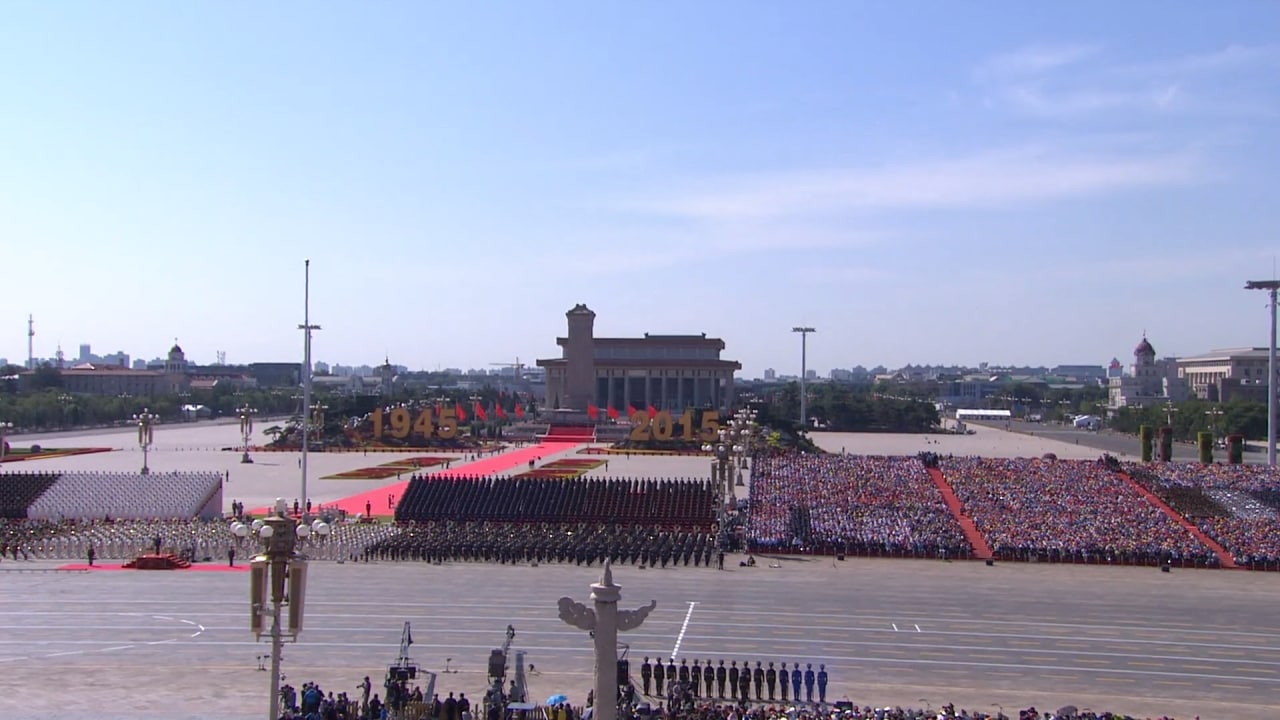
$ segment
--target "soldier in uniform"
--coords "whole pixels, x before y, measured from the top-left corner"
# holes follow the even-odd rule
[[[819,701],[824,704],[825,704],[826,693],[828,684],[828,674],[825,668],[825,664],[820,664],[820,668],[817,674],[817,683],[819,695]]]
[[[755,693],[755,697],[757,701],[763,701],[763,687],[765,674],[760,661],[756,661],[756,666],[753,672],[753,681]]]
[[[715,670],[713,667],[711,659],[708,659],[703,668],[703,681],[704,692],[707,697],[711,696],[713,691],[713,685],[715,678]],[[721,684],[723,685],[723,680]]]
[[[687,659],[682,659],[680,666],[678,668],[678,678],[682,688],[687,691],[691,689],[690,682],[690,674],[689,667],[687,664]]]
[[[691,691],[694,697],[700,696],[701,669],[699,666],[699,661],[695,658],[690,673]]]
[[[730,697],[736,700],[738,696],[739,680],[739,671],[735,659],[728,670],[728,676]],[[723,693],[720,694],[723,698]]]
[[[775,696],[777,673],[773,662],[771,660],[766,671],[765,670],[766,683],[768,691],[768,698],[771,702],[775,700]]]
[[[806,703],[812,703],[813,699],[815,680],[815,675],[811,663],[806,665],[806,671],[804,674],[804,681],[806,692]]]
[[[780,682],[780,698],[785,703],[788,699],[788,693],[790,674],[787,668],[787,663],[783,662],[778,675]]]
[[[665,673],[665,668],[660,658],[658,658],[653,670],[653,676],[655,683],[655,691],[657,695],[661,696],[663,692]]]
[[[742,703],[747,703],[750,699],[750,686],[752,674],[749,665],[749,661],[744,661],[739,680],[740,685],[739,690],[739,698]]]
[[[801,697],[802,673],[798,663],[793,663],[794,668],[791,673],[791,678],[793,694],[793,700],[800,703]]]
[[[650,686],[653,670],[648,656],[646,656],[640,670],[643,692],[647,697],[650,693]]]
[[[719,698],[723,699],[726,697],[725,690],[727,671],[722,658],[715,670],[715,676],[717,688],[717,694]]]
[[[677,682],[678,674],[677,667],[674,662],[674,657],[668,659],[667,670],[666,674],[669,688],[669,690],[671,685]]]

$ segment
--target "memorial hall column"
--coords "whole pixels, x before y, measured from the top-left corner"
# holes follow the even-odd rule
[[[652,395],[651,390],[652,384],[651,371],[646,371],[644,386],[644,394],[642,410],[652,405]]]
[[[676,400],[676,412],[682,411],[685,405],[683,391],[683,383],[685,371],[682,369],[677,371],[677,377],[676,381],[677,385]]]
[[[616,379],[613,375],[613,370],[607,370],[605,371],[607,378],[607,408],[615,408],[615,383]]]

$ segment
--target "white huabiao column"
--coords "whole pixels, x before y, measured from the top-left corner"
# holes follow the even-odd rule
[[[657,604],[652,600],[648,606],[629,611],[619,611],[617,607],[621,588],[613,583],[610,561],[606,561],[600,581],[591,586],[594,611],[568,597],[562,597],[558,602],[559,616],[566,624],[592,632],[595,653],[593,720],[617,720],[618,685],[617,680],[617,634],[639,627]]]

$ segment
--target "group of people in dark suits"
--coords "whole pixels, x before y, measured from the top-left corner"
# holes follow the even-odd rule
[[[764,668],[762,661],[756,661],[753,669],[747,660],[740,667],[735,659],[727,666],[722,658],[715,666],[709,658],[703,665],[695,658],[691,666],[686,658],[677,665],[674,658],[669,658],[664,666],[663,658],[655,658],[656,662],[651,662],[648,656],[640,666],[641,687],[645,695],[664,696],[664,687],[668,695],[677,689],[685,691],[694,697],[714,697],[733,700],[744,704],[752,702],[788,702],[790,693],[791,702],[815,703],[815,690],[818,703],[825,703],[829,677],[823,663],[816,672],[809,662],[803,671],[797,661],[790,670],[785,662],[777,669],[772,661]]]

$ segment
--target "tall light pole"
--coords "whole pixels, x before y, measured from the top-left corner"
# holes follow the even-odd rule
[[[797,326],[792,328],[792,333],[800,333],[802,336],[802,361],[800,381],[800,406],[801,426],[806,429],[808,425],[807,406],[807,393],[806,389],[807,377],[807,335],[816,332],[815,328],[806,326]]]
[[[320,325],[312,325],[309,320],[309,258],[304,264],[304,323],[297,328],[304,331],[304,364],[303,373],[302,450],[300,466],[301,470],[301,501],[305,507],[308,498],[307,487],[308,467],[307,463],[309,440],[308,426],[311,418],[311,397],[312,375],[311,349],[312,331],[321,329]],[[306,519],[305,511],[302,518]]]
[[[145,475],[149,474],[148,456],[149,450],[154,442],[153,428],[159,421],[159,416],[144,408],[142,412],[132,416],[138,427],[138,443],[143,453],[144,459],[141,474]]]
[[[1270,333],[1268,343],[1268,380],[1267,389],[1268,437],[1267,441],[1268,453],[1268,466],[1276,467],[1277,457],[1276,399],[1277,351],[1276,339],[1277,335],[1277,291],[1280,287],[1280,280],[1269,281],[1248,281],[1244,288],[1248,290],[1265,290],[1269,293],[1270,307]]]

